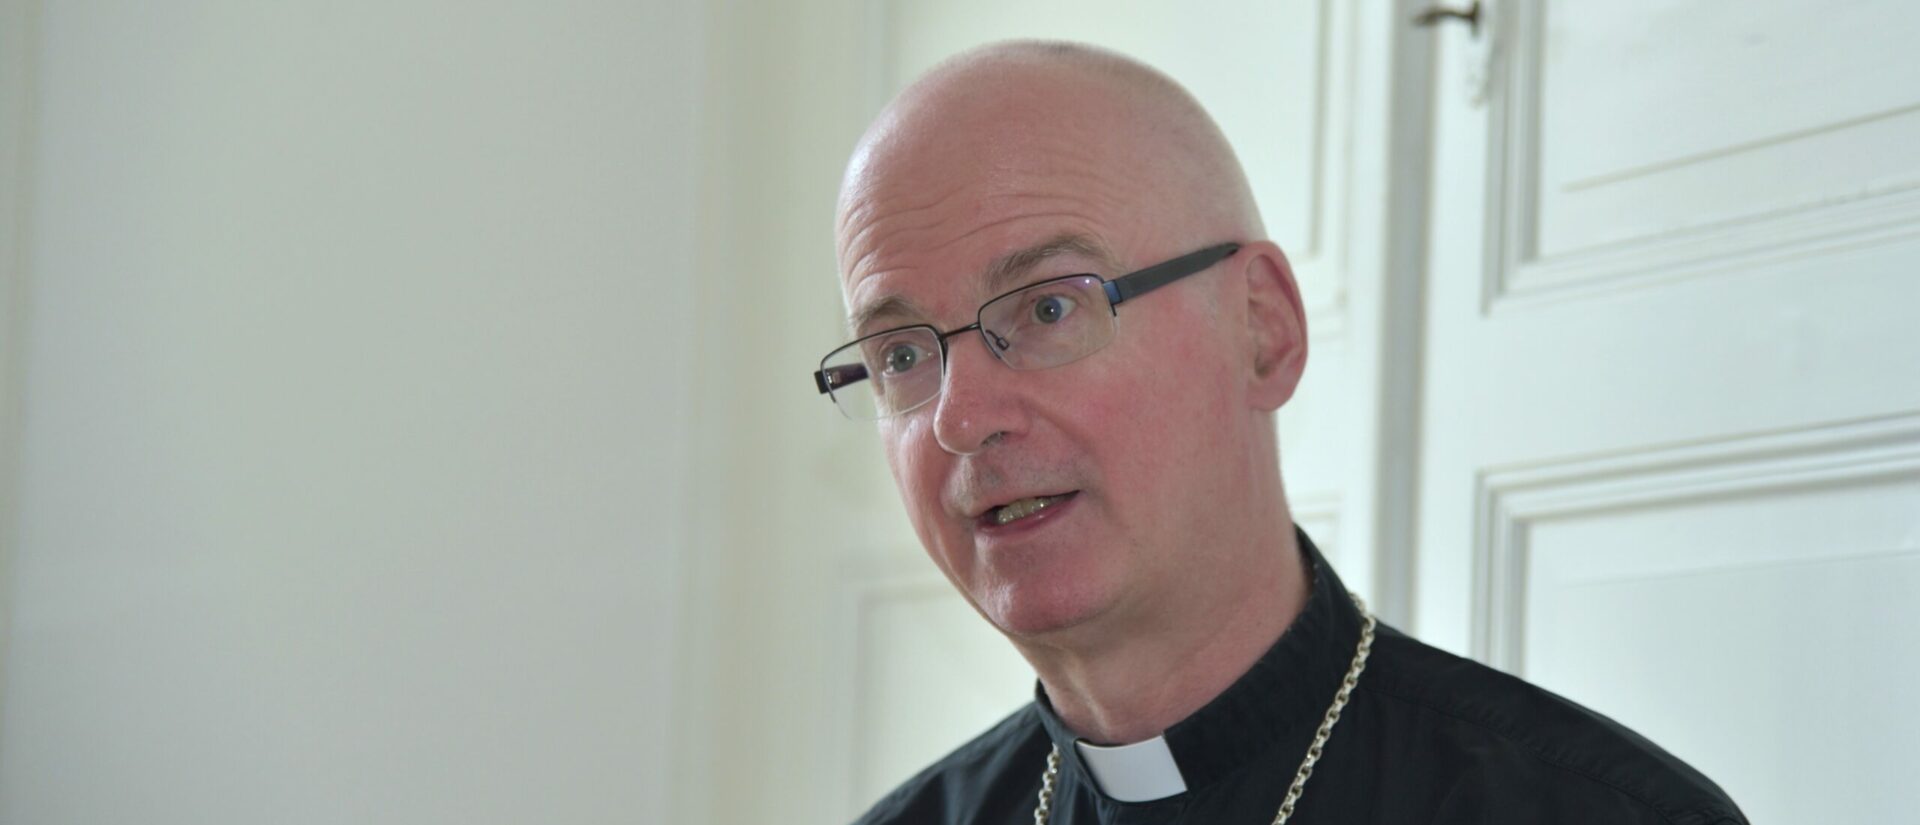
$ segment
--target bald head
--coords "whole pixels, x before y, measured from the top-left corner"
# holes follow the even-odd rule
[[[1021,40],[982,47],[947,60],[900,93],[861,139],[843,180],[837,229],[841,269],[850,287],[884,255],[885,242],[913,236],[914,215],[950,198],[977,198],[987,212],[993,199],[1035,196],[1059,201],[1048,205],[1077,217],[1110,222],[1114,257],[1135,260],[1207,238],[1261,239],[1266,236],[1246,178],[1223,133],[1189,92],[1163,73],[1122,55],[1079,44]]]

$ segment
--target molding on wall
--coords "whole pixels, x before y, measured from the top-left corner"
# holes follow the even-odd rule
[[[34,170],[41,7],[37,0],[0,0],[0,707],[4,707],[7,677],[11,670],[10,649],[14,559],[18,536],[17,507],[23,437],[23,399],[29,322],[31,209],[35,177]]]
[[[1353,133],[1358,109],[1354,105],[1360,47],[1357,4],[1320,0],[1316,41],[1315,117],[1321,127],[1315,130],[1311,150],[1313,182],[1309,199],[1309,224],[1303,256],[1292,262],[1298,271],[1326,271],[1328,276],[1320,281],[1328,291],[1306,302],[1310,341],[1315,343],[1345,336],[1351,326],[1351,257],[1348,253],[1354,223],[1352,216],[1354,168]],[[1327,180],[1329,169],[1338,175],[1336,180]]]
[[[1408,632],[1415,632],[1413,607],[1420,451],[1426,318],[1425,298],[1431,189],[1431,135],[1437,76],[1435,39],[1430,31],[1403,24],[1424,7],[1415,0],[1399,0],[1381,17],[1362,18],[1371,26],[1385,26],[1388,34],[1360,41],[1385,43],[1389,53],[1375,57],[1390,64],[1386,95],[1385,223],[1378,236],[1387,240],[1380,277],[1379,342],[1373,485],[1373,572],[1374,612],[1379,618]]]
[[[1509,33],[1490,107],[1485,261],[1482,312],[1488,314],[1600,294],[1658,286],[1709,274],[1742,270],[1879,244],[1920,239],[1920,179],[1861,191],[1837,192],[1759,213],[1729,217],[1540,257],[1537,245],[1541,156],[1542,76],[1546,13],[1536,2],[1498,4],[1499,31]],[[1776,143],[1912,112],[1902,110],[1787,136]],[[1728,154],[1743,147],[1733,147],[1676,162],[1682,164]],[[1576,188],[1595,184],[1577,181]]]
[[[1290,497],[1289,506],[1294,522],[1310,536],[1325,556],[1337,566],[1343,557],[1342,553],[1349,543],[1344,540],[1342,518],[1342,500],[1338,489],[1312,491],[1297,497]]]
[[[1493,666],[1518,674],[1522,670],[1530,531],[1533,526],[1547,521],[1725,498],[1858,483],[1895,476],[1920,476],[1920,412],[1806,427],[1483,471],[1476,482],[1476,533],[1473,544],[1474,579],[1472,656]]]
[[[867,105],[862,127],[872,122],[891,100],[895,93],[891,83],[895,72],[895,52],[891,45],[890,35],[893,27],[892,6],[899,0],[866,0],[862,14],[863,28],[860,38],[864,45],[864,62],[867,68],[866,87],[863,92]]]
[[[850,562],[843,566],[834,603],[831,675],[835,682],[831,687],[835,701],[829,712],[833,715],[829,728],[838,738],[829,745],[831,767],[824,769],[831,776],[845,819],[857,817],[876,800],[865,797],[859,783],[867,771],[869,756],[861,744],[870,739],[871,716],[860,712],[869,702],[871,651],[867,649],[866,632],[874,612],[887,604],[952,598],[956,595],[952,585],[921,557],[914,564]],[[854,558],[873,558],[880,553],[870,552]]]

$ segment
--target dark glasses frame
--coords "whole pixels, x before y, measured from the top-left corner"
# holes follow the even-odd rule
[[[998,359],[1007,346],[982,325],[981,315],[985,308],[1008,296],[1058,281],[1091,277],[1100,281],[1112,314],[1117,316],[1117,305],[1204,270],[1238,252],[1242,245],[1236,242],[1227,242],[1202,249],[1108,280],[1094,273],[1076,273],[1021,286],[990,298],[977,309],[974,323],[944,332],[929,324],[904,325],[862,336],[829,352],[821,361],[821,368],[812,374],[819,393],[830,395],[868,378],[868,371],[862,363],[852,363],[829,367],[826,363],[843,351],[875,338],[897,334],[908,329],[925,328],[932,331],[941,349],[941,370],[945,370],[949,338],[970,331],[979,330],[988,348]]]

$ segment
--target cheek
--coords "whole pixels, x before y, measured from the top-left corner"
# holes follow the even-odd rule
[[[1080,400],[1083,419],[1093,429],[1095,449],[1105,454],[1102,464],[1117,473],[1112,481],[1128,489],[1147,488],[1147,495],[1164,495],[1154,491],[1180,483],[1183,476],[1205,475],[1209,464],[1220,459],[1219,451],[1234,443],[1230,430],[1241,420],[1236,414],[1236,384],[1232,364],[1223,355],[1218,341],[1178,333],[1157,336],[1152,352],[1130,351],[1130,359],[1110,364],[1104,384],[1109,390]]]

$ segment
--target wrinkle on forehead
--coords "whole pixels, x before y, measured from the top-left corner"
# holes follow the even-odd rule
[[[848,279],[846,290],[849,330],[857,334],[884,309],[904,312],[910,310],[913,317],[923,321],[932,320],[928,314],[938,308],[921,306],[875,285],[895,278],[915,276],[920,268],[911,264],[883,262],[855,269]],[[954,271],[941,274],[967,277],[976,288],[959,292],[974,301],[983,301],[1009,277],[1007,260],[1030,250],[1020,250],[973,271]],[[977,227],[965,235],[935,246],[931,251],[936,252],[941,248],[1018,221],[1038,220],[1064,226],[1088,225],[1084,216],[1073,213],[1034,213],[1006,219]],[[1106,250],[1106,246],[1097,236],[1087,232],[1070,232],[1073,237],[1087,239],[1085,244],[1064,246],[1026,264],[1031,266],[1046,258],[1066,254],[1077,254],[1112,267],[1117,259],[1111,252],[1096,256],[1083,254],[1082,249]],[[864,294],[877,289],[883,292],[877,297]],[[867,258],[878,261],[878,257],[869,251]],[[1050,244],[1061,235],[1047,239]]]
[[[978,281],[986,293],[997,293],[1011,289],[1016,282],[1029,275],[1032,270],[1055,258],[1072,257],[1095,262],[1100,265],[1098,274],[1114,275],[1118,266],[1115,256],[1099,238],[1082,233],[1064,232],[996,259],[984,269]],[[872,334],[868,327],[881,318],[926,319],[926,313],[910,299],[897,294],[884,294],[869,303],[859,303],[849,312],[848,325],[850,332],[857,336]]]
[[[843,273],[856,281],[880,247],[899,246],[902,240],[919,249],[926,233],[936,234],[956,219],[988,225],[1003,216],[1057,212],[1087,212],[1090,208],[1118,214],[1129,204],[1150,195],[1126,179],[1111,174],[1095,155],[1058,140],[1049,145],[1029,145],[1023,153],[983,152],[987,157],[962,157],[960,152],[933,152],[929,164],[917,157],[897,162],[887,174],[859,180],[844,193],[838,224],[838,249]],[[935,241],[933,247],[945,247],[962,239],[965,235]],[[932,173],[918,169],[914,165],[933,166]]]
[[[876,217],[854,230],[841,250],[847,282],[851,286],[876,272],[913,267],[897,253],[910,249],[916,257],[934,257],[981,234],[999,230],[1021,221],[1055,221],[1066,227],[1090,227],[1102,223],[1099,213],[1112,211],[1079,199],[1041,196],[1025,196],[1018,198],[1005,198],[1006,203],[973,202],[980,206],[961,227],[955,227],[952,219],[930,215],[931,207],[911,212],[876,212]]]

